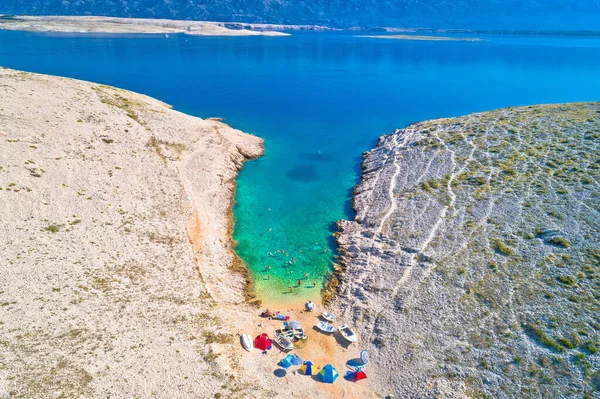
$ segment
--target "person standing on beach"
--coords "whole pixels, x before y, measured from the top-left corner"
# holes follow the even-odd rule
[[[316,287],[316,280],[313,280],[313,287]]]
[[[290,293],[294,292],[293,291],[293,287],[291,284],[289,287]]]

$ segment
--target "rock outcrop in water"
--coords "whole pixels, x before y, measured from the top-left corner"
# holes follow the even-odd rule
[[[368,376],[381,393],[393,392],[401,398],[442,397],[595,397],[600,389],[600,220],[600,102],[513,108],[420,123],[382,137],[376,148],[364,155],[362,183],[355,189],[354,206],[357,214],[355,222],[339,221],[341,232],[337,234],[344,271],[340,273],[337,304],[343,315],[354,320],[364,343],[371,349],[374,369]]]

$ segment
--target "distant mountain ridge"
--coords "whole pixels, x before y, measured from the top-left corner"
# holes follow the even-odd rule
[[[554,29],[575,30],[584,29],[595,30],[600,29],[600,0],[397,0],[30,0],[25,2],[21,0],[1,0],[0,13],[28,15],[92,15],[149,18],[162,18],[261,23],[292,24],[318,24],[338,27],[367,26],[456,28],[515,29]]]

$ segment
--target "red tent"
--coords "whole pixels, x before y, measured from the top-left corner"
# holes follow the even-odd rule
[[[367,378],[367,377],[366,373],[362,371],[358,371],[357,373],[356,371],[354,378],[354,382]]]
[[[261,335],[256,337],[254,341],[254,347],[259,349],[262,350],[267,350],[271,348],[271,341],[266,333],[264,333]]]

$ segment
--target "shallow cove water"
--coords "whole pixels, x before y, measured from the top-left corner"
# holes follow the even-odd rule
[[[194,37],[182,35],[152,36],[55,35],[0,31],[0,65],[30,71],[72,77],[116,86],[150,95],[171,104],[180,111],[203,117],[217,116],[236,127],[266,139],[266,156],[246,164],[239,177],[236,200],[234,238],[238,243],[237,252],[247,263],[254,277],[256,290],[260,298],[269,302],[316,300],[334,261],[335,246],[331,236],[337,219],[353,218],[350,202],[352,189],[360,177],[360,154],[374,146],[378,136],[418,120],[459,115],[501,107],[541,103],[600,100],[600,39],[587,37],[509,36],[480,35],[481,42],[447,42],[384,40],[354,37],[347,33],[293,33],[292,37]]]

